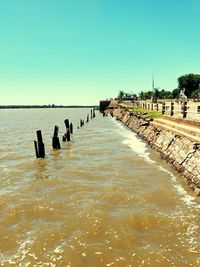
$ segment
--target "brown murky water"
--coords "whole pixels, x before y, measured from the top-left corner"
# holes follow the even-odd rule
[[[183,181],[168,165],[161,161],[158,154],[152,150],[133,133],[110,117],[103,118],[99,115],[81,129],[76,129],[71,143],[62,143],[62,149],[58,151],[51,149],[51,138],[55,124],[60,126],[60,138],[64,129],[64,119],[69,118],[76,125],[80,118],[86,118],[88,109],[45,109],[43,110],[0,110],[0,262],[0,266],[38,266],[93,267],[104,266],[108,267],[155,266],[200,266],[200,203]],[[47,157],[39,160],[35,159],[33,144],[36,129],[42,129]]]

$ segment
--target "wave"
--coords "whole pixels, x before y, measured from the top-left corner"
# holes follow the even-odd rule
[[[151,159],[149,155],[151,154],[147,150],[147,146],[145,142],[140,139],[139,138],[136,133],[130,131],[130,129],[126,129],[122,123],[118,121],[115,121],[116,125],[120,128],[120,132],[118,131],[117,131],[120,135],[124,137],[124,139],[122,143],[127,145],[139,156],[148,162],[154,165],[157,165],[157,162]],[[179,184],[175,175],[171,172],[166,169],[162,166],[156,166],[160,169],[159,170],[168,174],[172,182],[174,188],[181,198],[184,203],[189,207],[193,206],[194,207],[198,209],[200,209],[200,204],[195,203],[195,197],[188,194],[188,192]]]
[[[147,162],[152,163],[157,163],[151,159],[150,160],[149,154],[151,154],[147,151],[148,149],[146,143],[139,139],[136,133],[130,131],[130,129],[126,129],[123,124],[118,122],[119,121],[114,121],[121,130],[120,133],[117,129],[117,131],[120,135],[124,137],[124,140],[121,142],[126,145],[127,145],[139,156],[147,161]]]

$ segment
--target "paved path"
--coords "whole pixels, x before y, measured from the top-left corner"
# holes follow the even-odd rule
[[[166,118],[161,118],[157,119],[154,119],[151,123],[151,124],[171,131],[186,137],[190,140],[196,142],[200,143],[200,128],[198,127],[190,126],[172,121]]]

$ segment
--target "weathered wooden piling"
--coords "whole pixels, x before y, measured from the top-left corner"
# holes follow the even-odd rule
[[[74,124],[70,123],[70,134],[73,134],[73,125]]]
[[[69,141],[70,141],[70,130],[68,129],[66,133],[66,140]]]
[[[70,120],[66,119],[64,121],[66,128],[66,130],[69,129],[69,121]]]
[[[39,154],[37,144],[37,143],[34,139],[34,144],[36,156],[36,158],[39,158]]]
[[[70,130],[71,124],[69,124],[69,120],[67,119],[64,120],[64,121],[66,128],[66,133],[64,135],[62,141],[63,139],[63,142],[67,141],[65,140],[70,141],[70,136],[69,138],[70,133],[68,133]],[[72,132],[73,130],[73,125],[72,127]]]
[[[80,127],[84,126],[84,120],[80,119]]]
[[[91,108],[91,120],[93,117],[93,110]]]
[[[90,122],[89,121],[89,113],[87,116],[86,123]],[[104,112],[104,111],[103,110],[103,112]]]
[[[66,141],[70,141],[71,137],[70,139],[70,132],[69,128],[65,134],[64,133],[63,139],[64,143]]]
[[[58,136],[58,132],[59,128],[60,127],[56,126],[54,128],[54,134],[52,140],[52,147],[55,149],[60,149],[61,147],[60,146],[60,142]]]
[[[95,114],[95,109],[93,109],[93,117],[94,119],[96,115]]]
[[[36,158],[44,158],[45,156],[45,150],[44,143],[43,143],[41,130],[37,130],[36,132],[37,136],[37,141],[34,140],[34,144],[35,148]]]

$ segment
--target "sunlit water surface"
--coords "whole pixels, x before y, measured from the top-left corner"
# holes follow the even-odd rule
[[[133,133],[111,117],[103,117],[99,114],[82,128],[76,129],[80,119],[85,119],[90,109],[28,109],[26,110],[0,110],[0,262],[0,266],[63,266],[67,267],[132,266],[200,266],[200,201],[186,185],[182,177],[177,175],[167,164],[160,159],[159,155]],[[70,143],[61,142],[62,150],[53,150],[51,145],[54,126],[58,125],[60,129],[59,135],[60,141],[65,130],[64,121],[67,117],[74,123],[74,134]],[[33,144],[37,128],[42,130],[46,153],[46,159],[36,159]]]

